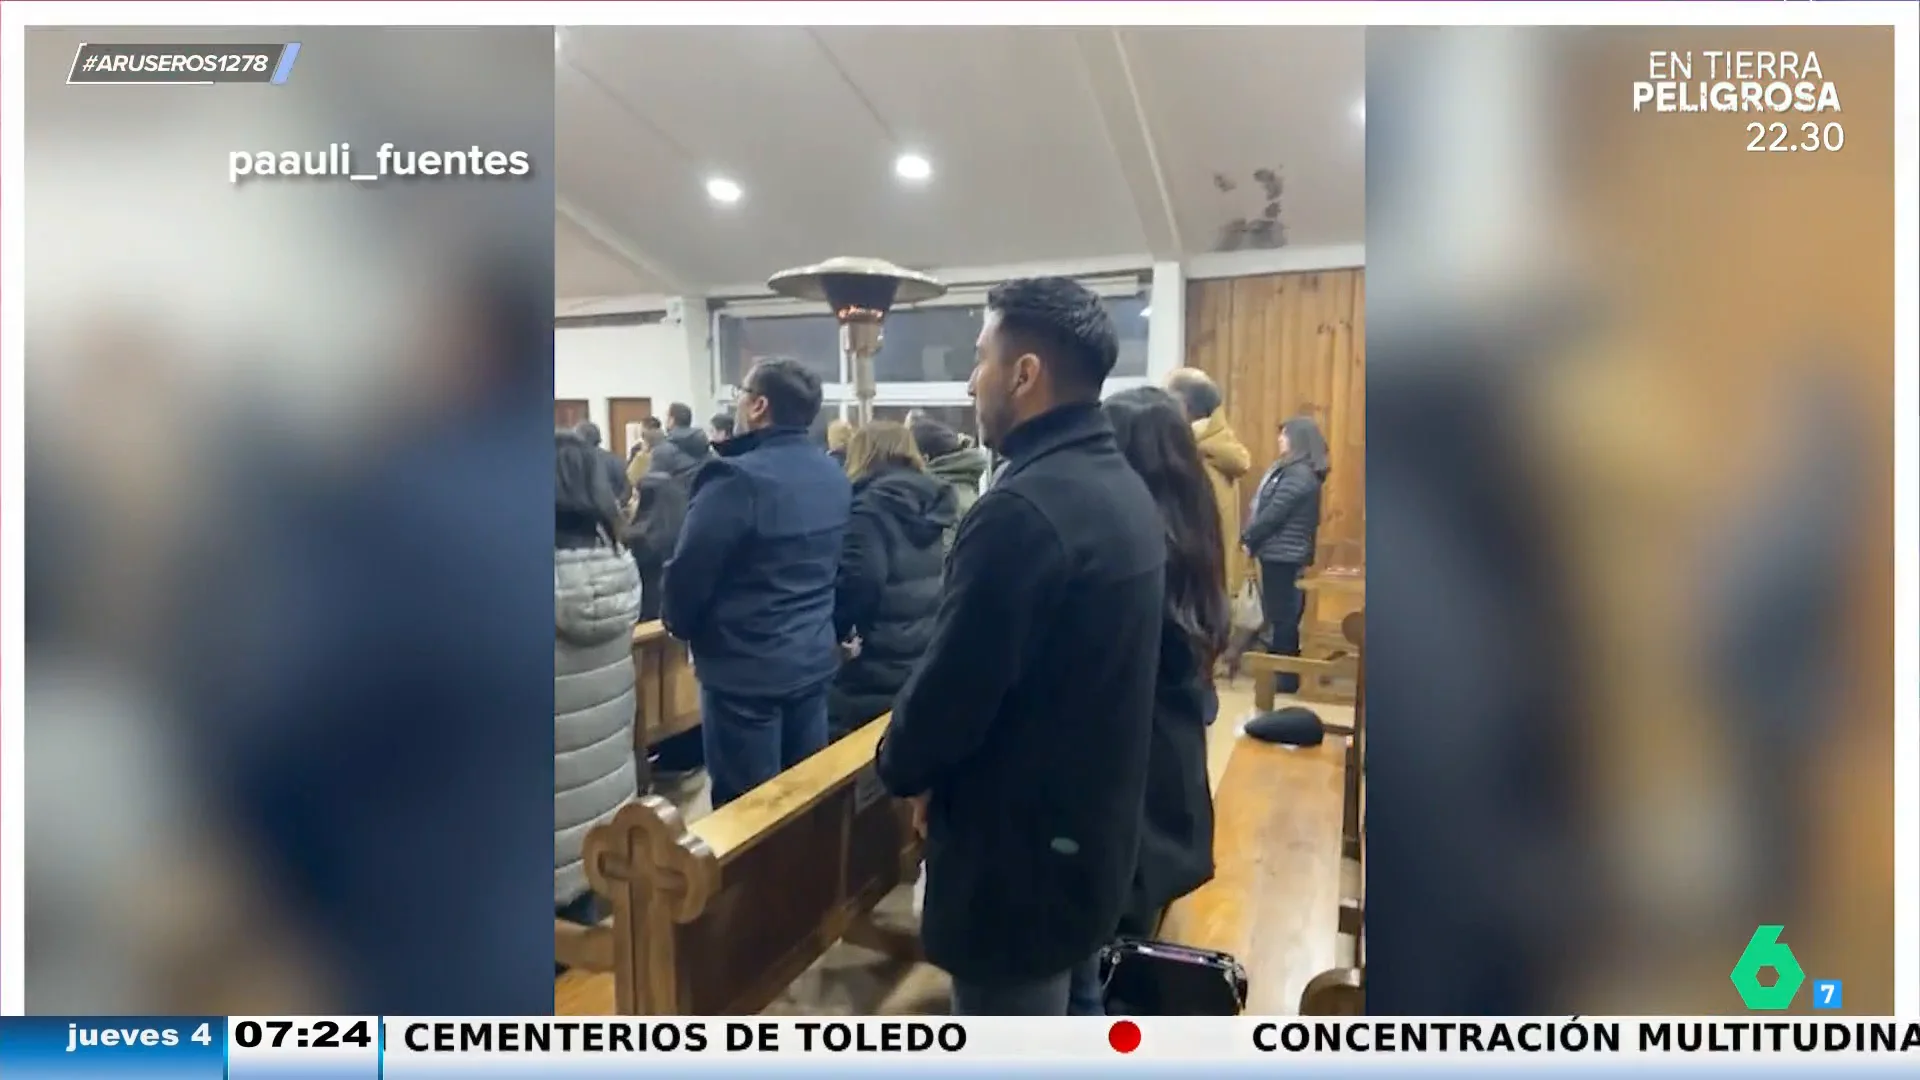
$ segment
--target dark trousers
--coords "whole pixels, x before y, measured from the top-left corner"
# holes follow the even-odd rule
[[[603,915],[601,901],[590,889],[574,900],[564,905],[556,905],[556,919],[577,925],[590,927],[599,923]],[[556,977],[569,969],[556,962],[555,967]]]
[[[716,810],[820,750],[827,742],[827,684],[787,697],[770,697],[732,694],[702,687],[700,693],[702,719],[701,734],[710,781],[711,804]]]
[[[1018,983],[985,985],[957,978],[953,981],[952,1014],[960,1016],[1104,1016],[1099,985],[1098,958],[1097,954],[1070,969],[1041,979]]]
[[[1269,652],[1276,655],[1299,656],[1301,647],[1299,625],[1304,609],[1304,595],[1297,585],[1298,579],[1304,568],[1298,563],[1263,560],[1260,564],[1260,597],[1263,616],[1268,625]],[[1298,692],[1299,680],[1297,675],[1287,673],[1276,676],[1276,689],[1278,693],[1291,694]]]
[[[656,744],[653,766],[656,773],[673,774],[683,774],[692,772],[702,767],[704,760],[703,734],[698,730],[690,730],[669,737]]]

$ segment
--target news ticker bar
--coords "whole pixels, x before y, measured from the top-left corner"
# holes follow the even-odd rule
[[[1197,1063],[1213,1076],[1270,1076],[1281,1067],[1291,1076],[1444,1068],[1512,1071],[1572,1065],[1629,1075],[1650,1066],[1746,1074],[1765,1069],[1824,1076],[1839,1071],[1911,1076],[1920,1064],[1920,1022],[1885,1019],[1657,1018],[953,1018],[792,1017],[416,1018],[336,1017],[0,1018],[0,1074],[11,1080],[163,1076],[175,1080],[247,1080],[250,1076],[315,1080],[395,1080],[429,1077],[659,1076],[808,1070],[896,1075],[910,1057],[912,1070],[1013,1080],[1086,1064],[1158,1077],[1189,1076]]]
[[[282,85],[288,81],[302,45],[296,42],[280,44],[177,44],[169,45],[84,43],[78,48],[67,79],[68,84],[169,85],[210,85],[220,83],[250,83]]]

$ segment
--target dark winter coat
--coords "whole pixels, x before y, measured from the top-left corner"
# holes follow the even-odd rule
[[[940,597],[945,533],[957,521],[956,497],[950,485],[912,468],[896,467],[862,478],[854,484],[851,516],[841,551],[834,602],[835,633],[841,641],[858,636],[859,653],[842,664],[829,695],[830,732],[837,738],[886,712],[930,641]]]
[[[1138,856],[1163,620],[1165,545],[1162,518],[1145,485],[1117,449],[1112,428],[1095,403],[1059,407],[1018,426],[1004,441],[1009,464],[961,522],[950,557],[932,642],[898,697],[878,759],[879,778],[896,796],[930,795],[922,940],[929,959],[958,978],[998,986],[1051,977],[1087,960],[1114,934],[1132,886]]]

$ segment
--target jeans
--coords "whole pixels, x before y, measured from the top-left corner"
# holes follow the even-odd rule
[[[984,985],[956,978],[953,984],[953,1016],[1104,1016],[1099,983],[1098,953],[1070,969],[1038,980],[1014,984]]]
[[[1301,648],[1299,624],[1304,612],[1304,595],[1297,585],[1297,581],[1304,568],[1300,563],[1260,560],[1260,600],[1263,615],[1269,627],[1269,651],[1274,655],[1299,656]],[[1276,676],[1276,690],[1284,695],[1298,692],[1299,676],[1289,673]]]
[[[702,719],[701,734],[709,777],[712,808],[718,809],[822,749],[827,743],[827,684],[823,684],[784,698],[734,694],[701,687],[700,696]]]

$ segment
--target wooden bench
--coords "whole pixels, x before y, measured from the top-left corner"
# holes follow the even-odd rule
[[[1162,940],[1228,953],[1239,959],[1249,973],[1248,1015],[1291,1014],[1309,977],[1335,964],[1341,884],[1341,833],[1344,738],[1331,738],[1317,747],[1296,749],[1261,742],[1242,735],[1236,742],[1215,796],[1215,878],[1169,907],[1158,933]]]
[[[669,636],[661,620],[654,620],[638,624],[632,632],[632,658],[636,675],[635,748],[643,763],[650,747],[668,737],[697,727],[700,723],[699,688],[685,645]]]
[[[1350,613],[1343,622],[1343,634],[1354,645],[1359,664],[1354,716],[1346,766],[1343,799],[1343,850],[1357,862],[1358,891],[1354,896],[1343,898],[1338,912],[1339,933],[1354,940],[1353,965],[1328,969],[1315,976],[1301,993],[1300,1012],[1304,1015],[1364,1015],[1366,942],[1365,911],[1366,852],[1365,839],[1365,793],[1366,708],[1364,611]]]
[[[1215,793],[1215,878],[1168,909],[1159,932],[1162,939],[1235,955],[1249,971],[1249,1014],[1269,1015],[1352,1004],[1358,997],[1358,977],[1337,966],[1341,934],[1360,935],[1358,908],[1343,897],[1343,862],[1360,854],[1360,746],[1364,731],[1364,617],[1355,612],[1343,621],[1349,654],[1329,661],[1248,653],[1241,663],[1255,675],[1255,709],[1269,712],[1276,703],[1271,676],[1280,672],[1335,674],[1355,681],[1353,722],[1345,723],[1330,709],[1321,713],[1329,738],[1316,748],[1287,748],[1240,736]],[[1341,997],[1342,987],[1351,982],[1353,993]]]
[[[883,716],[690,827],[664,799],[645,796],[590,832],[584,849],[589,883],[611,908],[612,916],[596,928],[577,927],[556,920],[556,961],[577,969],[613,973],[615,1012],[625,1015],[748,1015],[760,1012],[836,941],[843,938],[906,958],[918,952],[913,935],[884,933],[864,918],[881,898],[914,875],[922,853],[906,804],[887,796],[872,768],[876,746],[889,720]]]

